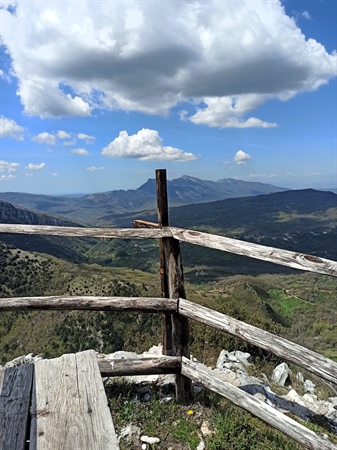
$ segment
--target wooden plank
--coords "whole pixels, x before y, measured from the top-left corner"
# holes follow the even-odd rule
[[[172,236],[171,230],[167,229],[149,229],[119,228],[99,228],[65,227],[56,226],[36,225],[12,224],[0,224],[0,233],[12,234],[43,235],[49,235],[67,237],[91,237],[102,238],[145,239],[149,238],[158,239],[164,237],[168,237]]]
[[[316,256],[299,253],[266,246],[207,233],[170,227],[173,237],[181,241],[197,245],[220,250],[261,260],[294,268],[333,276],[337,276],[337,262],[331,260],[320,258]]]
[[[101,377],[95,353],[92,349],[81,353],[65,355],[59,358],[51,360],[42,360],[35,363],[35,381],[33,390],[30,450],[114,450],[119,448]]]
[[[307,428],[277,410],[251,395],[224,381],[211,370],[200,363],[193,362],[184,357],[182,359],[182,373],[196,382],[200,383],[209,389],[223,396],[232,402],[248,411],[262,420],[271,425],[302,445],[312,450],[337,450],[337,446],[327,440],[323,439]],[[225,441],[223,447],[226,448]]]
[[[126,359],[113,359],[105,357],[98,357],[98,363],[101,374],[103,377],[118,376],[146,375],[159,374],[168,374],[179,373],[181,369],[181,357],[175,357],[163,356],[161,357],[142,357]]]
[[[177,300],[173,299],[168,299],[144,297],[106,297],[84,296],[47,296],[45,297],[23,297],[1,298],[0,305],[0,311],[42,310],[88,310],[111,311],[116,311],[120,310],[127,311],[141,311],[155,313],[164,311],[177,312]]]
[[[184,299],[179,299],[178,308],[178,313],[190,318],[219,329],[248,342],[251,344],[264,349],[296,364],[306,369],[322,378],[337,385],[337,363],[325,357],[306,348],[263,330],[223,314]]]
[[[30,404],[32,384],[34,368],[34,364],[25,364],[23,365],[0,369],[0,450],[24,450],[26,442],[28,421],[30,408]]]

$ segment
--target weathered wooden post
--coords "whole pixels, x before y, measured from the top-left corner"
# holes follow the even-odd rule
[[[167,226],[169,225],[168,204],[166,170],[160,169],[156,171],[156,190],[157,200],[158,222],[159,227]],[[172,335],[172,325],[171,314],[163,314],[162,319],[162,332],[163,354],[169,356],[173,356]],[[161,293],[163,298],[169,298],[170,296],[168,281],[168,278],[166,274],[166,268],[164,251],[165,241],[169,238],[161,238],[159,241],[160,267]]]
[[[162,296],[168,298],[185,298],[184,280],[182,262],[179,241],[173,238],[162,238],[160,241],[160,267]],[[190,357],[189,323],[187,319],[176,313],[163,315],[163,354],[168,355]],[[166,170],[160,168],[156,173],[157,206],[158,208],[158,222],[160,227],[169,226],[168,204]],[[193,392],[192,383],[190,379],[180,374],[175,374],[176,388],[176,399],[178,403],[189,404],[193,397]]]

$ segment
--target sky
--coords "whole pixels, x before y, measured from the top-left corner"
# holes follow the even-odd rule
[[[210,180],[233,178],[298,189],[307,188],[328,189],[337,188],[337,0],[177,0],[118,1],[104,0],[58,1],[0,0],[0,191],[58,194],[103,192],[118,189],[135,189],[154,176],[156,168],[166,168],[169,180],[185,175]]]

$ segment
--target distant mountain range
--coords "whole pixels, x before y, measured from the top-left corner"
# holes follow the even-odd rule
[[[227,199],[219,201],[187,205],[170,208],[170,225],[213,233],[270,246],[311,254],[337,261],[337,195],[331,192],[318,191],[311,189],[279,192],[259,196]],[[150,271],[158,261],[158,253],[157,242],[151,241],[144,242],[120,239],[104,240],[34,236],[2,235],[0,239],[17,247],[47,253],[73,261],[84,261],[113,266],[139,268]],[[215,277],[225,270],[229,273],[263,273],[282,269],[258,261],[185,244],[182,245],[184,265],[197,273],[207,273]],[[75,222],[15,207],[5,202],[0,202],[0,223],[19,223],[70,226],[75,226]],[[135,211],[122,214],[104,216],[97,220],[102,226],[131,227],[134,219],[142,219],[157,222],[157,213],[154,209],[140,212]],[[93,206],[87,210],[87,220],[98,216]],[[198,266],[203,268],[193,270]]]
[[[116,190],[107,192],[85,195],[79,198],[73,198],[66,196],[56,196],[9,192],[0,194],[0,199],[15,205],[52,214],[59,215],[78,222],[95,225],[100,223],[100,217],[156,208],[156,184],[155,179],[150,179],[136,190]],[[231,179],[224,179],[214,182],[187,176],[183,176],[168,182],[168,193],[170,206],[174,206],[214,201],[229,198],[253,196],[282,191],[286,189],[267,184]]]

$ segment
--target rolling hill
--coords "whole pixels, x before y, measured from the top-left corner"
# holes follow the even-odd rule
[[[175,207],[170,208],[170,224],[174,226],[213,233],[270,246],[314,255],[330,259],[337,260],[337,195],[331,192],[318,191],[311,189],[280,192],[261,196],[228,199],[213,202]],[[191,245],[182,244],[184,266],[193,270],[193,279],[206,280],[211,276],[212,280],[221,274],[247,273],[252,274],[280,271],[287,272],[286,268],[257,261]],[[157,222],[157,213],[153,211],[145,211],[140,213],[101,217],[101,222],[105,225],[125,227],[132,226],[132,219],[141,219]],[[129,250],[135,261],[138,257],[144,264],[146,259],[151,252],[151,248],[147,243],[146,252],[140,250],[135,256],[135,248],[128,250],[129,243],[119,244],[119,251],[123,250],[127,254]],[[95,251],[102,256],[103,249],[98,247],[90,249],[91,257],[95,259]],[[116,248],[112,241],[109,245],[110,264]],[[152,245],[152,254],[157,255],[157,250]]]

